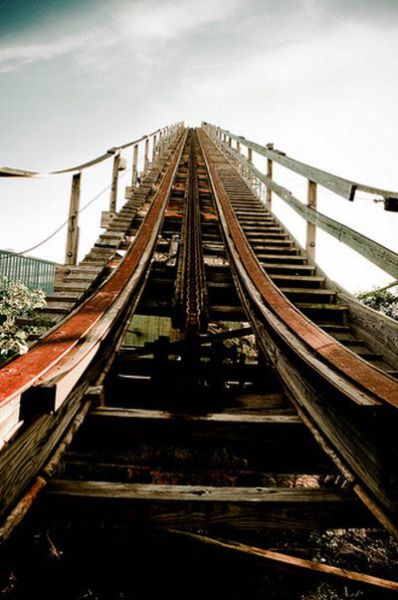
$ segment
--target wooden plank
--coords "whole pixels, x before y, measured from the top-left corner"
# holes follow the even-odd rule
[[[39,475],[33,482],[4,521],[0,528],[0,545],[6,541],[21,522],[41,492],[47,484],[48,478],[52,476],[64,452],[82,423],[91,403],[89,400],[81,408],[73,419],[72,423],[63,439],[59,444],[51,459],[47,464],[43,471],[43,476]]]
[[[194,481],[198,485],[228,485],[232,482],[236,485],[256,486],[261,481],[267,480],[275,481],[275,478],[280,476],[291,481],[298,481],[303,475],[306,481],[313,480],[319,475],[330,476],[331,480],[338,477],[337,471],[332,468],[326,469],[314,464],[311,474],[303,470],[297,470],[289,471],[285,469],[276,470],[271,473],[250,468],[225,465],[221,470],[219,466],[189,464],[185,465],[170,463],[159,468],[159,464],[141,464],[136,461],[120,462],[111,457],[105,457],[80,454],[73,452],[67,454],[62,468],[63,477],[67,479],[109,481],[143,483],[171,483],[179,485]]]
[[[216,413],[207,413],[203,415],[192,414],[172,413],[170,411],[124,408],[101,407],[95,409],[90,412],[90,418],[104,419],[108,420],[117,419],[125,419],[178,422],[227,423],[245,424],[284,425],[297,425],[301,424],[300,418],[294,414],[276,414],[270,410],[267,415],[260,412],[256,413],[246,413],[242,412],[230,413],[226,412]]]
[[[316,231],[316,225],[312,223],[307,222],[306,245],[306,249],[307,255],[311,262],[315,262]],[[317,206],[317,184],[313,181],[309,180],[308,183],[307,204],[310,209],[316,210]]]
[[[398,383],[383,372],[364,361],[318,327],[287,299],[262,269],[239,224],[222,183],[224,175],[227,178],[232,168],[226,161],[220,164],[219,153],[214,149],[219,162],[216,169],[212,160],[209,156],[210,148],[215,148],[210,140],[202,145],[213,187],[222,227],[225,234],[230,259],[233,263],[237,278],[245,282],[246,291],[255,301],[257,308],[262,314],[265,321],[272,324],[274,334],[284,341],[288,346],[330,384],[356,403],[367,406],[376,405],[382,401],[398,407]],[[304,309],[311,309],[306,303],[299,303]],[[330,311],[335,305],[324,306]],[[320,309],[323,305],[317,305],[316,310]]]
[[[393,277],[398,278],[398,254],[364,235],[341,223],[321,213],[310,206],[305,205],[288,190],[263,174],[255,167],[251,166],[255,175],[302,217],[309,223],[315,225],[351,248],[378,266]]]
[[[248,555],[263,558],[274,562],[281,563],[296,568],[308,570],[324,575],[336,577],[349,581],[385,589],[398,591],[398,582],[330,565],[309,560],[279,552],[269,550],[252,546],[234,541],[220,539],[189,532],[174,530],[168,530],[172,533],[179,535],[183,535],[203,543],[240,552]]]
[[[46,490],[43,499],[43,509],[57,511],[61,504],[64,516],[71,511],[85,518],[99,518],[115,523],[123,522],[127,518],[129,523],[136,522],[143,526],[176,526],[189,529],[214,526],[245,530],[252,530],[260,527],[269,528],[312,528],[369,523],[369,518],[360,505],[352,496],[344,492],[315,489],[283,488],[248,488],[193,486],[150,485],[111,482],[52,480]]]
[[[24,427],[10,445],[4,448],[0,455],[0,477],[1,489],[0,518],[4,518],[19,499],[24,489],[28,486],[44,464],[50,452],[57,446],[70,422],[77,412],[79,407],[77,399],[65,406],[55,415],[46,415],[36,418],[29,427]]]
[[[104,442],[106,438],[106,453],[121,455],[126,452],[128,456],[134,455],[138,461],[142,461],[141,454],[146,457],[145,448],[151,448],[151,460],[161,464],[172,461],[185,462],[195,456],[195,461],[223,464],[233,457],[237,464],[253,464],[271,470],[275,467],[289,469],[293,472],[300,470],[311,472],[313,465],[320,464],[327,465],[328,461],[320,451],[306,428],[296,416],[280,410],[270,411],[265,419],[256,416],[251,419],[249,413],[242,418],[238,412],[236,420],[230,412],[227,419],[208,420],[199,418],[169,418],[160,411],[153,410],[145,411],[130,409],[117,409],[112,416],[109,411],[93,412],[87,417],[85,425],[85,437],[78,442],[78,448],[88,452],[105,453]],[[290,451],[290,446],[301,448],[298,455]],[[225,454],[219,453],[222,447]]]
[[[259,335],[260,332],[264,332],[263,326],[257,318],[252,324],[258,335],[260,347],[277,372],[284,384],[284,388],[292,403],[320,446],[329,456],[348,482],[355,485],[354,490],[382,524],[394,535],[398,537],[398,510],[393,500],[394,496],[392,481],[387,472],[391,465],[391,458],[383,443],[381,448],[374,431],[372,436],[370,430],[364,432],[361,428],[361,421],[347,413],[343,405],[336,403],[332,393],[323,387],[319,390],[314,379],[310,380],[287,355],[282,352],[270,335]]]
[[[31,423],[25,423],[11,444],[4,448],[0,454],[0,518],[6,517],[9,512],[46,463],[46,462],[53,451],[52,458],[45,468],[46,473],[51,469],[67,438],[62,439],[70,423],[74,420],[79,411],[79,418],[86,409],[82,404],[82,399],[87,391],[91,393],[92,389],[89,382],[98,380],[99,373],[105,373],[109,358],[120,339],[124,334],[125,325],[123,321],[115,324],[112,330],[112,334],[107,344],[102,350],[94,365],[90,365],[90,371],[86,373],[86,379],[81,381],[58,411],[52,414],[35,416]]]
[[[228,329],[217,333],[211,334],[200,335],[194,338],[184,340],[180,340],[172,342],[168,345],[169,354],[184,350],[188,347],[194,345],[204,345],[213,343],[215,341],[226,340],[245,337],[253,333],[251,327],[240,327],[238,328]],[[152,354],[156,347],[157,346],[149,342],[142,347],[137,348],[135,347],[123,346],[121,349],[121,355],[129,357]],[[169,283],[173,283],[171,279]]]
[[[350,312],[350,323],[357,335],[361,336],[378,352],[382,353],[391,364],[398,370],[398,322],[370,308],[344,292],[338,294],[339,299],[348,305]]]
[[[208,502],[249,503],[261,503],[265,506],[269,504],[312,504],[319,505],[332,503],[346,505],[358,503],[351,494],[338,490],[315,488],[250,487],[218,486],[212,487],[206,486],[184,485],[180,486],[170,485],[124,483],[100,481],[80,481],[55,479],[50,482],[48,489],[48,495],[68,497],[103,499],[164,501],[210,503]]]
[[[60,373],[70,378],[73,367],[73,356],[76,355],[77,371],[89,356],[93,356],[110,328],[109,315],[118,306],[118,311],[113,313],[114,319],[127,305],[130,298],[141,282],[155,245],[169,191],[183,146],[185,139],[181,139],[176,153],[168,167],[156,196],[156,201],[152,203],[146,218],[126,256],[104,284],[75,311],[64,320],[57,329],[53,329],[26,354],[18,358],[0,370],[0,404],[4,405],[17,395],[33,387],[57,378],[57,383],[62,383]]]
[[[65,255],[65,265],[77,265],[79,233],[78,221],[79,217],[80,191],[81,185],[81,173],[73,174],[68,221],[67,235]]]
[[[367,185],[337,176],[289,157],[285,153],[266,147],[260,145],[243,137],[233,134],[227,130],[222,130],[222,132],[259,154],[287,168],[291,171],[303,176],[319,184],[337,194],[347,199],[354,200],[355,191],[357,190],[387,198],[398,198],[398,192],[386,190],[372,186]],[[231,147],[227,149],[236,154]]]

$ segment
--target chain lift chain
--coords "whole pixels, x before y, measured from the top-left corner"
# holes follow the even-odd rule
[[[184,202],[183,222],[181,232],[181,244],[178,264],[175,300],[176,316],[175,323],[182,328],[190,335],[196,335],[206,330],[207,326],[206,295],[206,285],[201,233],[201,220],[196,157],[199,148],[193,131],[190,136],[188,167],[188,178]]]

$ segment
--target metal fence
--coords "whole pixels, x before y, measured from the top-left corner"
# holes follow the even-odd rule
[[[16,281],[22,281],[25,285],[31,289],[41,288],[48,295],[53,291],[54,285],[56,264],[49,261],[19,255],[8,251],[0,250],[0,275],[6,276],[9,280]]]

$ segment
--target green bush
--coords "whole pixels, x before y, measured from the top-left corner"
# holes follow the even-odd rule
[[[372,291],[363,293],[358,295],[359,300],[368,306],[394,319],[398,320],[398,296],[387,289],[376,289]]]
[[[26,353],[28,349],[27,340],[28,335],[36,332],[38,327],[37,314],[37,309],[44,307],[46,304],[44,291],[39,289],[31,290],[23,283],[19,281],[10,281],[6,276],[0,276],[0,361],[4,361],[14,355],[20,355]]]

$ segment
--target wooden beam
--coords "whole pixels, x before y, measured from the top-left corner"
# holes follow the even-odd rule
[[[111,213],[115,213],[117,209],[117,200],[118,184],[118,180],[120,160],[120,153],[118,150],[115,154],[113,164],[112,179],[110,199],[109,210]]]
[[[318,227],[348,246],[392,276],[398,279],[398,255],[397,253],[343,224],[331,218],[304,204],[287,189],[269,178],[261,172],[253,165],[251,168],[256,176],[270,189],[274,192],[304,219],[309,223],[315,224]],[[238,157],[237,152],[231,149],[231,153]],[[241,155],[240,160],[247,164],[247,162]]]
[[[149,137],[146,137],[145,141],[144,158],[144,172],[147,173],[149,164]]]
[[[96,481],[51,480],[44,494],[44,509],[57,511],[61,504],[63,515],[75,510],[85,518],[99,518],[113,522],[122,522],[126,519],[144,526],[180,527],[188,529],[215,526],[243,530],[251,530],[259,528],[304,528],[362,526],[369,523],[369,516],[354,497],[344,492],[319,489],[285,488],[250,488],[138,484]]]
[[[133,160],[132,177],[131,184],[133,188],[137,185],[138,169],[138,163],[139,145],[135,143],[133,151]]]
[[[157,141],[157,137],[156,134],[155,134],[152,139],[152,163],[154,163],[156,156]]]
[[[285,167],[291,171],[301,175],[315,182],[337,194],[349,200],[353,200],[356,191],[362,191],[366,193],[377,195],[386,198],[398,198],[398,192],[396,192],[370,186],[343,178],[311,166],[289,157],[283,152],[276,150],[272,150],[262,146],[241,136],[233,134],[227,130],[220,129],[221,133],[229,136],[233,139],[239,141],[248,148],[260,155],[264,156]]]
[[[185,350],[188,347],[194,345],[201,345],[210,344],[215,341],[226,340],[245,337],[253,333],[251,327],[243,327],[239,328],[231,329],[212,334],[201,335],[192,339],[179,340],[175,342],[171,342],[168,347],[171,353]],[[135,355],[136,356],[152,354],[157,345],[153,343],[147,343],[145,346],[137,348],[137,347],[130,348],[124,345],[121,349],[122,352],[127,352],[131,356]]]
[[[254,413],[234,412],[207,413],[203,415],[187,413],[172,413],[169,411],[142,409],[105,407],[99,407],[90,412],[90,419],[112,420],[113,419],[152,421],[184,422],[189,423],[209,423],[256,425],[299,425],[302,423],[300,418],[296,415],[289,412],[285,414],[279,412],[277,413],[271,411]]]
[[[315,257],[316,235],[316,224],[311,222],[307,221],[306,244],[306,249],[307,255],[311,263],[315,263]],[[316,211],[317,203],[317,184],[309,179],[308,183],[307,206],[311,209]]]
[[[272,190],[270,187],[266,186],[266,208],[271,211],[272,205]],[[273,161],[269,158],[267,158],[267,177],[272,180],[273,176]],[[274,150],[274,145],[273,143],[269,143],[266,147],[270,150]]]
[[[65,265],[76,265],[78,257],[79,228],[78,223],[80,201],[81,179],[81,172],[73,175],[72,182],[69,211],[67,234],[65,257]]]
[[[50,460],[41,472],[42,474],[36,477],[36,478],[13,509],[8,515],[0,527],[0,546],[8,539],[15,529],[21,522],[37,499],[41,492],[47,484],[48,478],[52,477],[64,452],[71,442],[75,434],[83,422],[91,403],[88,401],[79,409],[65,435],[59,441],[55,451]],[[28,452],[31,459],[35,452],[33,448]],[[46,446],[47,442],[44,435],[42,441],[44,441]]]
[[[184,531],[173,530],[169,530],[171,533],[185,536],[203,543],[243,553],[254,557],[258,557],[295,568],[307,570],[323,575],[336,577],[363,585],[364,584],[386,589],[398,591],[398,582],[330,565],[309,560],[279,552],[269,550],[252,546],[238,542],[211,537]]]

